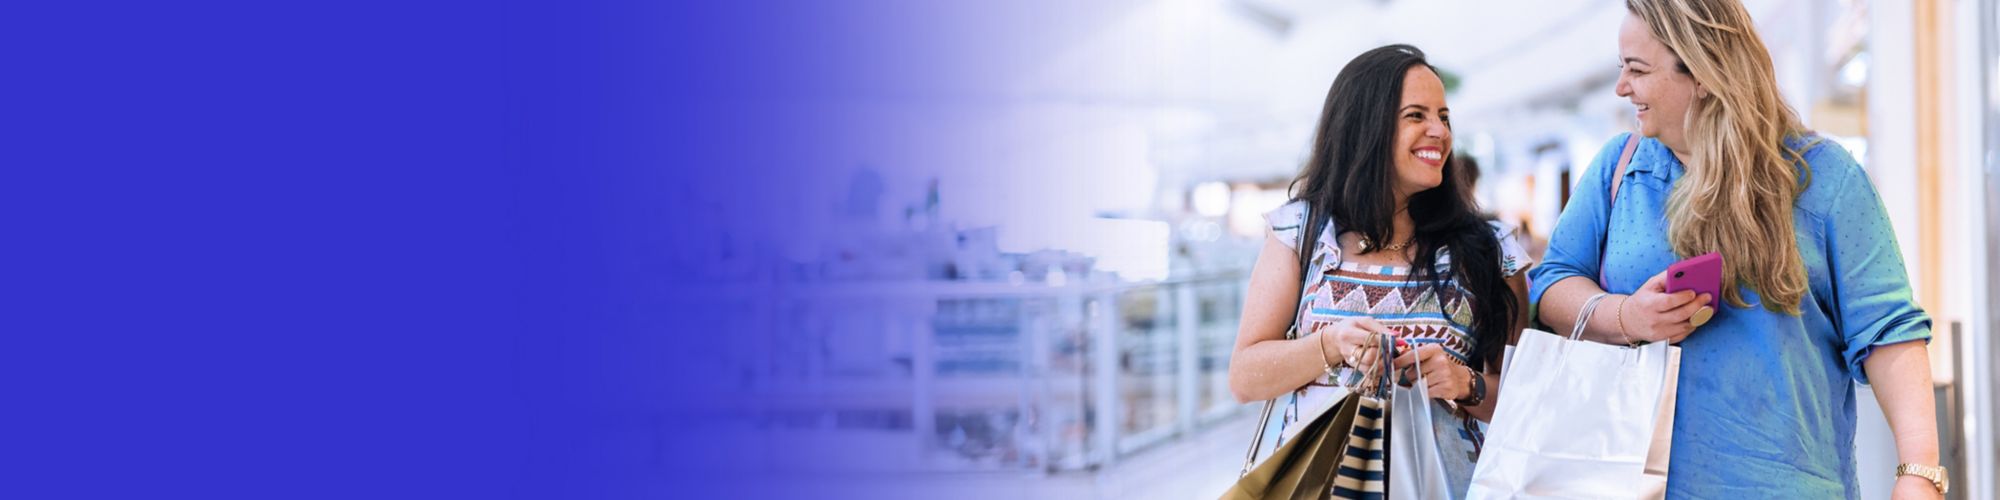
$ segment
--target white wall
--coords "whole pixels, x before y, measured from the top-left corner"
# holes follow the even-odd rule
[[[1993,365],[1970,360],[1991,360],[1996,347],[1991,335],[1991,299],[1995,283],[1990,281],[1992,248],[1988,248],[1989,225],[1999,223],[1985,208],[1988,197],[1984,129],[1998,124],[1988,123],[1987,110],[1992,109],[1989,78],[1993,69],[1992,58],[2000,55],[1987,52],[1983,36],[2000,36],[1985,32],[2000,14],[1987,0],[1983,10],[1980,0],[1954,0],[1942,8],[1953,20],[1954,66],[1957,70],[1953,109],[1960,110],[1956,122],[1956,162],[1950,167],[1955,179],[1946,185],[1955,199],[1964,201],[1946,206],[1971,208],[1954,210],[1958,216],[1945,231],[1953,240],[1943,258],[1963,272],[1946,272],[1945,295],[1957,301],[1949,308],[1966,312],[1963,319],[1965,327],[1961,349],[1964,377],[1958,380],[1963,392],[1966,448],[1966,470],[1953,472],[1956,489],[1962,488],[1971,500],[1995,500],[1996,481],[1995,416],[1992,412],[1969,410],[1991,408],[1996,391]]]
[[[1888,210],[1914,288],[1921,289],[1921,274],[1913,272],[1922,266],[1917,243],[1918,220],[1916,163],[1917,156],[1914,42],[1915,36],[1914,8],[1908,0],[1884,0],[1870,3],[1869,44],[1871,59],[1866,108],[1869,141],[1864,163]],[[1870,389],[1862,388],[1857,404],[1856,457],[1863,498],[1887,498],[1893,484],[1892,471],[1898,462],[1893,438]]]

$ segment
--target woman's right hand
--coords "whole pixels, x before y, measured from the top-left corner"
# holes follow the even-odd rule
[[[1651,278],[1630,296],[1616,304],[1618,310],[1612,312],[1625,336],[1634,341],[1678,343],[1693,333],[1699,325],[1693,321],[1699,311],[1706,308],[1711,299],[1709,295],[1688,291],[1668,293],[1665,289],[1665,281],[1667,273],[1663,271]],[[1600,311],[1597,316],[1601,318],[1604,311]],[[1710,310],[1707,314],[1711,315],[1716,311]]]
[[[1388,328],[1372,318],[1362,317],[1352,317],[1321,325],[1314,330],[1316,340],[1322,343],[1327,352],[1340,357],[1328,361],[1332,363],[1343,363],[1349,367],[1357,369],[1373,369],[1380,360],[1379,347],[1380,335],[1392,333]]]

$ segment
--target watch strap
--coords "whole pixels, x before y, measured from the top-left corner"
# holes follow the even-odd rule
[[[1907,463],[1898,465],[1896,469],[1896,476],[1913,475],[1929,480],[1941,495],[1947,494],[1949,490],[1948,476],[1946,468],[1939,466],[1920,464]]]

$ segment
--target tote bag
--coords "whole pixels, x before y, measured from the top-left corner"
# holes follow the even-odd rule
[[[1433,411],[1440,410],[1439,405],[1429,397],[1420,361],[1413,370],[1415,376],[1410,388],[1397,383],[1392,390],[1390,432],[1389,491],[1395,498],[1448,499],[1460,498],[1465,490],[1464,482],[1455,487],[1445,464],[1447,451],[1440,445],[1434,425]],[[1464,460],[1462,456],[1453,459]]]
[[[1631,347],[1602,344],[1579,339],[1591,312],[1586,309],[1569,338],[1528,328],[1503,363],[1504,397],[1499,398],[1467,496],[1474,499],[1605,498],[1664,498],[1681,348],[1662,343]]]

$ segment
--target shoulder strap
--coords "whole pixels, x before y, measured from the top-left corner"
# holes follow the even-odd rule
[[[1316,233],[1312,231],[1312,214],[1310,202],[1306,202],[1301,212],[1301,216],[1297,246],[1300,255],[1299,268],[1299,300],[1303,300],[1306,289],[1311,280],[1310,266],[1313,254],[1317,251]],[[1296,307],[1294,320],[1290,331],[1285,335],[1289,339],[1294,339],[1302,336],[1307,332],[1298,331],[1303,318],[1304,307]]]
[[[1638,133],[1634,131],[1629,135],[1619,159],[1615,166],[1614,174],[1611,180],[1607,206],[1614,206],[1621,182],[1627,166],[1636,149],[1639,139]],[[1597,279],[1598,287],[1608,287],[1606,276],[1601,260],[1611,233],[1609,211],[1607,210],[1607,217],[1604,238],[1600,240],[1599,254],[1600,258],[1600,267]]]
[[[1633,132],[1628,137],[1620,158],[1616,164],[1614,174],[1610,182],[1609,203],[1615,203],[1621,181],[1627,166],[1636,149],[1639,139],[1637,132]]]

